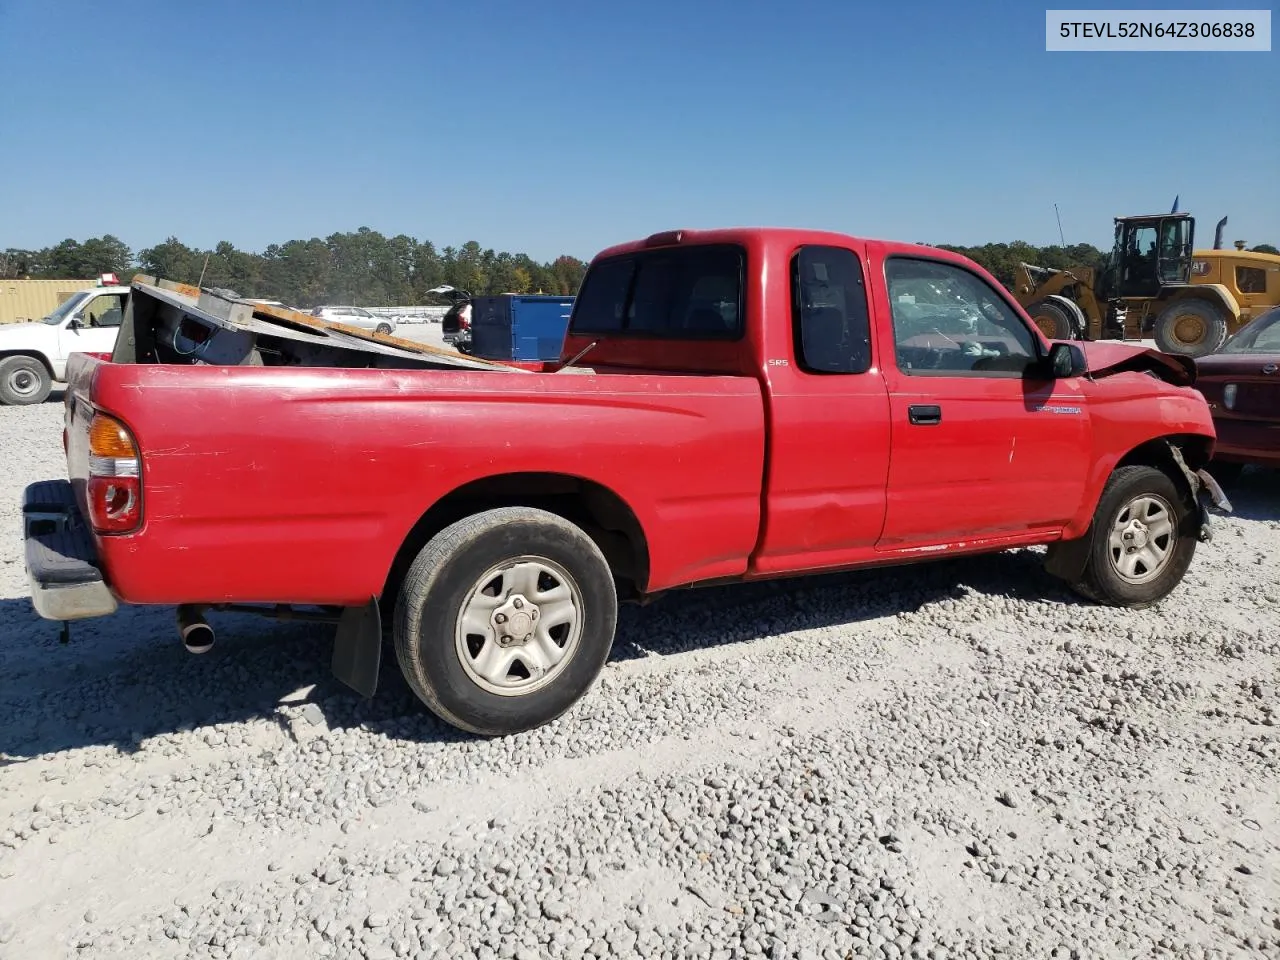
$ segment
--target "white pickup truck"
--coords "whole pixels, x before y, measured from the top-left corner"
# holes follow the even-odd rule
[[[47,398],[55,382],[64,382],[67,360],[73,353],[109,353],[113,351],[130,287],[116,284],[112,275],[106,275],[97,287],[75,293],[40,321],[0,325],[0,405],[19,405],[41,403]]]

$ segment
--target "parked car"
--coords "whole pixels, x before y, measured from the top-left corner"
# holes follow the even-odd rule
[[[1243,327],[1215,353],[1196,359],[1197,386],[1208,401],[1217,434],[1212,470],[1214,477],[1225,483],[1234,482],[1247,464],[1280,467],[1280,306],[1262,314]]]
[[[40,403],[47,399],[55,383],[64,382],[67,361],[74,353],[112,353],[119,331],[129,287],[117,284],[115,275],[104,274],[97,287],[74,293],[41,321],[0,325],[0,405],[23,405]]]
[[[389,334],[393,332],[396,326],[395,319],[374,314],[365,308],[353,306],[326,306],[316,307],[312,314],[323,319],[371,330],[378,333]]]
[[[51,621],[110,615],[120,603],[176,605],[179,633],[194,652],[212,643],[209,609],[306,616],[337,622],[332,671],[366,697],[376,690],[384,626],[390,628],[400,669],[420,701],[451,725],[490,736],[528,730],[560,716],[590,689],[610,654],[620,600],[646,601],[668,590],[1048,545],[1046,568],[1091,601],[1141,610],[1177,587],[1210,529],[1206,499],[1230,507],[1206,470],[1216,436],[1206,399],[1193,388],[1193,361],[1128,344],[1049,342],[1006,290],[975,262],[943,249],[803,230],[747,228],[665,233],[606,249],[593,260],[574,304],[560,359],[526,369],[418,346],[339,337],[328,346],[269,316],[241,325],[215,303],[136,285],[134,306],[164,295],[178,310],[134,309],[128,339],[110,363],[88,355],[72,358],[65,424],[68,476],[28,486],[24,501],[27,566],[35,610]],[[202,344],[202,364],[167,347],[179,329]],[[931,306],[919,293],[926,284],[947,291]]]
[[[451,305],[442,318],[442,339],[460,352],[466,354],[470,352],[472,337],[471,323],[472,311],[472,294],[445,284],[427,291],[427,293],[449,300]]]

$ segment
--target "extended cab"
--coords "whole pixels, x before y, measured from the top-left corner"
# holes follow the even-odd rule
[[[479,734],[505,734],[550,722],[587,692],[608,658],[619,604],[678,588],[1048,545],[1048,568],[1092,600],[1141,609],[1175,589],[1208,531],[1205,496],[1230,509],[1203,467],[1213,454],[1215,431],[1190,360],[1119,343],[1049,343],[999,283],[969,260],[940,249],[783,228],[667,232],[605,250],[592,261],[575,303],[560,361],[521,368],[460,356],[173,284],[136,280],[113,361],[77,356],[70,365],[65,434],[70,480],[35,484],[26,492],[26,556],[36,610],[54,621],[111,614],[119,603],[173,605],[187,647],[203,651],[213,641],[205,611],[287,612],[338,623],[332,670],[352,688],[373,695],[387,626],[403,673],[421,701],[446,721]]]
[[[114,283],[114,276],[106,275],[97,287],[72,294],[47,316],[38,321],[0,326],[0,404],[21,405],[40,403],[47,399],[55,382],[64,382],[68,358],[77,353],[112,353],[123,316],[124,304],[131,288]]]

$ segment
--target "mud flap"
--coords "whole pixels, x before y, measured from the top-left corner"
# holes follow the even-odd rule
[[[1051,543],[1048,547],[1043,569],[1049,574],[1071,584],[1078,581],[1086,568],[1093,540],[1094,529],[1092,523],[1085,534],[1078,538]]]
[[[377,599],[373,597],[364,607],[349,607],[344,610],[338,622],[330,670],[337,679],[366,698],[372,698],[376,691],[382,651],[382,625]]]

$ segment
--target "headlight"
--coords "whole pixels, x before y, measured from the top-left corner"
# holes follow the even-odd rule
[[[1224,406],[1228,409],[1234,409],[1237,392],[1237,385],[1233,383],[1225,385],[1223,392],[1223,400]]]

